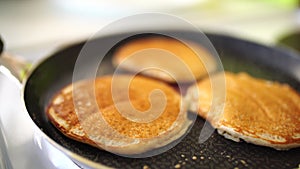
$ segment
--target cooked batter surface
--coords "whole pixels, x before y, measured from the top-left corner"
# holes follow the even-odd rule
[[[286,84],[281,84],[277,82],[268,81],[252,77],[246,73],[232,74],[234,73],[225,72],[226,86],[226,98],[224,110],[223,112],[217,112],[209,113],[213,94],[210,81],[208,78],[202,81],[198,82],[197,87],[191,88],[189,92],[191,92],[197,88],[199,90],[198,105],[197,109],[192,110],[197,111],[200,116],[208,119],[215,128],[219,129],[219,133],[238,142],[240,138],[252,143],[276,148],[277,149],[286,149],[299,146],[300,144],[300,97],[299,93]],[[218,74],[212,77],[215,78],[221,78],[223,74]]]

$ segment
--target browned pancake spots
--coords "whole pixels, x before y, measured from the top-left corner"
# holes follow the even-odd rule
[[[112,88],[112,76],[100,77],[94,80],[96,81],[88,80],[81,81],[65,87],[53,97],[47,109],[47,114],[51,122],[66,135],[74,139],[85,142],[89,142],[92,144],[85,132],[84,132],[80,122],[83,122],[92,115],[101,112],[107,124],[122,134],[136,138],[150,138],[161,134],[173,125],[180,111],[180,96],[176,91],[166,84],[162,82],[139,76],[135,76],[130,82],[129,88],[129,96],[130,100],[136,109],[143,111],[148,110],[150,106],[149,96],[154,89],[162,91],[165,95],[167,100],[167,105],[165,111],[155,120],[148,124],[133,122],[127,119],[121,114],[118,112],[114,105],[115,103],[124,102],[128,102],[126,95],[127,91],[123,83],[128,82],[129,76],[125,75],[121,75],[119,76],[115,76],[116,90],[115,100],[113,102],[111,86]],[[99,123],[99,117],[95,117],[94,119],[89,119],[89,121],[93,121],[93,123]],[[95,83],[95,93],[93,89]],[[88,126],[93,124],[84,124]],[[106,126],[102,124],[99,126]]]
[[[165,111],[156,119],[149,123],[133,122],[129,120],[122,116],[115,106],[110,106],[103,110],[102,114],[106,122],[113,128],[119,132],[119,133],[132,138],[152,138],[160,135],[169,130],[173,124],[176,120],[180,111],[180,102],[179,98],[174,98],[174,100],[168,102]],[[134,101],[132,103],[135,108],[140,111],[145,111],[151,107],[149,103],[142,101]]]
[[[154,36],[152,37],[145,37],[132,40],[124,44],[118,48],[114,55],[113,61],[115,65],[119,65],[126,59],[135,54],[144,50],[153,50],[148,53],[155,53],[159,49],[171,53],[176,57],[182,61],[190,70],[192,74],[196,79],[207,74],[207,70],[210,71],[214,69],[215,65],[213,62],[211,54],[207,50],[202,47],[191,42],[186,43],[172,38],[159,36]],[[174,69],[170,68],[175,64],[173,56],[169,55],[170,59],[157,59],[156,56],[154,60],[152,60],[144,57],[144,54],[142,57],[136,58],[130,62],[132,66],[126,65],[123,68],[131,71],[141,65],[148,65],[150,61],[153,66],[164,67],[166,71],[170,72],[172,74],[176,74],[178,78],[177,80],[188,80],[187,77],[190,77],[190,75],[184,74],[181,68],[185,67],[183,66],[178,67]],[[160,70],[151,70],[143,73],[147,75],[171,82],[175,80],[164,72]],[[204,62],[208,64],[207,68],[203,65]],[[163,55],[163,53],[157,53],[157,55]],[[165,56],[167,55],[165,52]]]
[[[216,127],[225,126],[233,129],[237,132],[253,137],[262,139],[271,143],[281,144],[300,143],[300,96],[296,91],[286,84],[281,84],[277,82],[273,82],[255,78],[244,73],[234,74],[226,72],[226,100],[223,114],[218,114],[220,121],[216,121],[212,118],[208,119]],[[206,118],[208,115],[208,111],[211,105],[212,97],[211,85],[209,79],[198,82],[198,88],[200,93],[199,102],[199,114]],[[217,78],[221,75],[217,75],[213,78]]]

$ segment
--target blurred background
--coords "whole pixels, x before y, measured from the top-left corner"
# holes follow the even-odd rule
[[[202,29],[203,31],[227,34],[269,45],[273,45],[281,38],[286,35],[299,29],[300,25],[300,13],[298,9],[299,4],[297,0],[187,0],[183,1],[177,0],[154,0],[148,1],[126,0],[128,1],[114,0],[109,1],[101,0],[0,0],[0,33],[5,42],[7,50],[15,54],[21,55],[28,59],[44,56],[55,46],[88,38],[108,24],[123,17],[146,12],[158,12],[170,14],[183,18]]]
[[[0,34],[5,43],[5,50],[13,54],[30,61],[35,62],[48,55],[60,46],[86,39],[92,36],[102,28],[108,24],[127,16],[148,12],[156,12],[170,14],[184,19],[198,27],[203,31],[208,32],[228,35],[257,42],[266,45],[277,45],[279,41],[285,44],[299,46],[300,35],[294,34],[300,27],[300,13],[298,0],[179,0],[155,0],[147,1],[129,0],[125,1],[117,0],[6,0],[0,0]],[[74,164],[63,158],[58,152],[46,151],[38,151],[48,147],[35,140],[36,136],[35,127],[22,106],[22,102],[20,98],[20,88],[0,74],[0,119],[4,124],[6,132],[6,139],[8,144],[9,156],[13,164],[13,167],[17,169],[30,168],[36,169],[41,168],[47,169],[58,168],[74,168]],[[16,124],[23,127],[22,128],[16,127]],[[120,31],[126,31],[121,28]],[[43,153],[50,152],[51,154]]]

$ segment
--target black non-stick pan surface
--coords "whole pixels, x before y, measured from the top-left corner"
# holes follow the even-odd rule
[[[162,154],[151,157],[138,159],[121,157],[105,151],[72,140],[66,137],[57,130],[48,120],[46,116],[45,109],[51,97],[60,89],[72,81],[72,74],[75,62],[81,49],[85,42],[68,47],[57,52],[43,62],[32,72],[27,81],[24,91],[24,96],[26,107],[31,117],[38,127],[48,136],[61,146],[87,159],[110,167],[119,168],[142,168],[147,165],[150,168],[172,168],[176,167],[185,168],[264,168],[268,169],[273,168],[281,169],[288,168],[296,168],[300,162],[300,148],[293,149],[286,151],[279,151],[269,148],[250,144],[243,142],[238,143],[228,140],[214,132],[212,136],[203,144],[198,143],[200,132],[204,124],[205,120],[199,117],[188,134],[179,144]],[[221,35],[206,34],[216,49],[223,63],[224,69],[235,72],[244,71],[256,77],[288,83],[300,93],[300,57],[294,53],[277,48],[268,47],[238,39]],[[104,74],[110,73],[114,70],[111,64],[111,57],[106,57],[100,66],[105,66]],[[99,38],[94,41],[104,45],[109,41],[119,37],[120,33]],[[186,39],[193,40],[193,32],[177,31],[179,33],[188,35]],[[110,56],[114,50],[106,55]],[[86,165],[78,164],[83,167]]]

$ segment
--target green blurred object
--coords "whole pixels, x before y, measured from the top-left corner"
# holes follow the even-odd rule
[[[291,33],[287,35],[284,36],[278,40],[278,44],[286,46],[296,50],[299,52],[300,52],[300,32],[294,32],[292,33]]]
[[[278,44],[281,45],[282,45],[293,49],[299,52],[300,52],[300,31],[297,31],[290,33],[281,37],[280,39],[279,37]],[[299,8],[300,6],[300,0],[296,0],[295,2],[297,7]],[[284,0],[277,0],[280,1],[286,1]]]
[[[264,0],[266,2],[270,2],[268,3],[273,4],[286,8],[292,8],[299,7],[299,1],[297,0]]]

